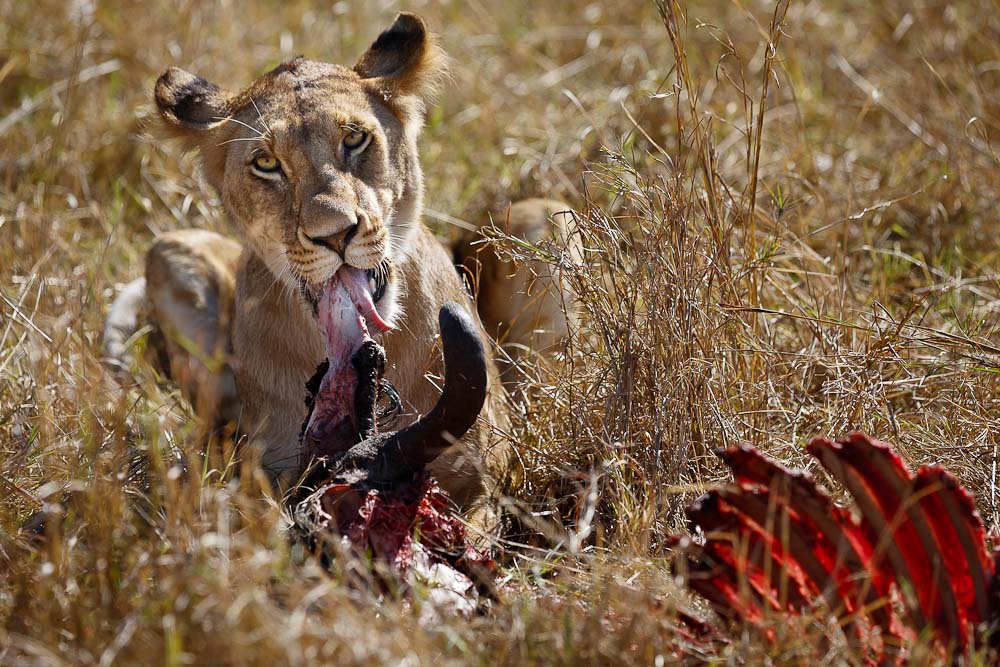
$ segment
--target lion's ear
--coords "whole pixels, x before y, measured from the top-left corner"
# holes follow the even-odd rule
[[[391,27],[381,33],[377,39],[362,56],[354,67],[355,72],[363,79],[370,80],[384,93],[390,96],[415,96],[423,100],[433,96],[447,71],[446,57],[433,35],[429,34],[422,19],[417,15],[409,13],[400,13]]]
[[[218,86],[179,68],[171,67],[158,78],[154,92],[155,102],[162,118],[169,129],[178,136],[192,138],[190,135],[212,128],[224,120],[228,114],[228,95]]]
[[[216,128],[224,125],[231,111],[229,107],[230,96],[218,86],[179,68],[171,67],[157,79],[154,91],[154,98],[161,118],[163,127],[170,136],[181,139],[186,150],[198,149],[208,180],[218,187],[221,182],[224,163],[224,151],[218,150],[219,140]]]

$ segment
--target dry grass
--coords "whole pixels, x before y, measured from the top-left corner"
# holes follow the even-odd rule
[[[580,296],[581,320],[552,379],[539,385],[514,434],[525,475],[514,495],[528,547],[511,560],[507,598],[482,617],[419,625],[420,595],[410,602],[349,589],[288,546],[278,510],[252,473],[235,480],[223,460],[180,481],[167,464],[153,466],[143,503],[122,479],[127,445],[135,442],[166,463],[171,450],[196,446],[188,408],[144,366],[136,386],[120,393],[99,363],[101,319],[117,285],[137,275],[142,254],[158,230],[195,225],[224,230],[212,192],[198,179],[193,159],[142,138],[151,83],[171,63],[236,86],[291,54],[350,62],[396,11],[389,3],[114,3],[0,0],[0,502],[0,664],[88,664],[614,664],[774,664],[854,664],[821,621],[776,625],[776,641],[737,631],[729,645],[688,646],[671,610],[686,600],[671,578],[663,538],[682,525],[682,504],[723,474],[710,450],[744,438],[791,465],[808,465],[801,443],[812,434],[862,429],[896,444],[912,463],[943,462],[973,491],[990,529],[998,529],[996,408],[1000,399],[1000,253],[996,242],[998,167],[993,139],[1000,126],[1000,25],[993,2],[728,2],[555,2],[457,3],[427,0],[407,6],[425,16],[457,63],[456,80],[430,116],[423,149],[428,181],[428,218],[447,239],[462,232],[444,220],[485,222],[485,211],[522,196],[547,193],[571,201],[580,213],[575,233],[588,261],[580,264],[558,248],[509,245],[515,254],[547,257]],[[61,482],[81,488],[62,536],[40,552],[29,549],[16,528]]]

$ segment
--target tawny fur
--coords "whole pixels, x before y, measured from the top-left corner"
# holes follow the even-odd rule
[[[424,104],[443,74],[443,54],[418,17],[402,13],[352,68],[298,59],[283,63],[236,95],[175,67],[158,80],[154,95],[166,128],[200,156],[206,176],[218,191],[241,245],[210,232],[194,230],[169,233],[159,238],[147,258],[146,289],[155,323],[168,337],[169,365],[201,417],[208,422],[236,418],[239,431],[260,453],[263,466],[287,483],[303,468],[297,438],[305,413],[303,386],[325,355],[319,328],[300,284],[322,285],[343,263],[369,270],[389,259],[393,268],[385,296],[377,303],[380,314],[396,327],[381,338],[389,361],[386,376],[404,398],[404,424],[432,407],[440,393],[430,378],[441,375],[440,351],[436,348],[438,311],[447,300],[462,303],[474,314],[474,306],[447,252],[421,222],[423,181],[416,144],[422,126]],[[508,465],[509,449],[489,426],[507,430],[505,395],[491,359],[489,396],[478,426],[430,468],[444,489],[465,509],[475,508],[494,488]],[[264,179],[249,166],[262,153],[280,160],[283,178]],[[361,155],[348,154],[343,137],[360,129],[369,134],[369,142]],[[495,310],[498,321],[514,322],[524,298],[500,298],[510,307]],[[533,224],[545,224],[556,206],[528,204]],[[558,332],[566,330],[555,312],[540,315]],[[514,277],[506,292],[528,289],[525,280]],[[504,286],[495,286],[489,296],[504,294]],[[522,335],[516,324],[507,336]]]
[[[573,294],[566,281],[562,281],[555,266],[539,260],[516,262],[491,243],[483,243],[479,233],[470,236],[456,246],[455,255],[476,291],[479,316],[488,334],[496,340],[503,350],[497,361],[505,386],[520,397],[520,388],[526,379],[525,368],[535,372],[542,370],[569,334],[573,310]],[[560,201],[534,198],[521,201],[493,215],[493,224],[505,234],[537,244],[547,242],[573,262],[583,261],[575,238],[568,228],[572,219],[572,212],[568,205]]]

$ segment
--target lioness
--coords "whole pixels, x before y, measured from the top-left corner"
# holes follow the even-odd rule
[[[403,13],[376,40],[353,68],[295,58],[263,75],[242,92],[232,93],[178,68],[170,68],[157,80],[154,100],[168,132],[199,153],[206,177],[218,192],[241,243],[201,229],[162,234],[147,255],[145,279],[126,288],[110,311],[105,338],[106,355],[119,358],[144,306],[162,335],[169,372],[206,422],[233,420],[249,443],[259,450],[263,467],[290,482],[301,469],[299,434],[305,414],[304,385],[336,340],[323,341],[315,314],[317,300],[335,279],[347,285],[372,330],[380,331],[389,363],[386,376],[402,397],[409,420],[433,406],[440,392],[428,378],[441,375],[440,353],[435,347],[437,312],[446,301],[462,302],[473,315],[477,312],[447,252],[421,222],[423,181],[416,143],[423,124],[424,106],[444,74],[444,55],[418,16]],[[462,508],[470,509],[492,488],[508,462],[508,446],[490,439],[489,423],[504,429],[508,423],[504,392],[491,359],[488,398],[478,426],[433,465],[431,471]],[[525,320],[563,331],[559,300],[536,288],[541,298],[508,294],[496,282],[489,288],[491,327],[508,330],[509,342],[523,347],[536,332]],[[514,231],[537,237],[565,205],[538,199],[513,205],[509,215]],[[505,281],[516,268],[489,267],[499,259],[485,252],[483,280]],[[511,283],[525,293],[529,281],[523,275]]]

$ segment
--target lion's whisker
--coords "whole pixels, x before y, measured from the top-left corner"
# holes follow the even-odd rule
[[[227,121],[232,121],[256,133],[260,139],[267,139],[267,136],[258,129],[236,118],[231,116],[226,117],[215,117],[216,120]]]
[[[261,113],[253,98],[251,95],[250,100],[252,105],[257,113],[259,120],[266,130],[265,135],[269,138],[273,138],[273,132],[269,126],[263,118]]]
[[[261,137],[237,137],[217,144],[217,146],[222,146],[230,143],[243,141],[256,142],[260,142],[264,143],[265,139]]]

